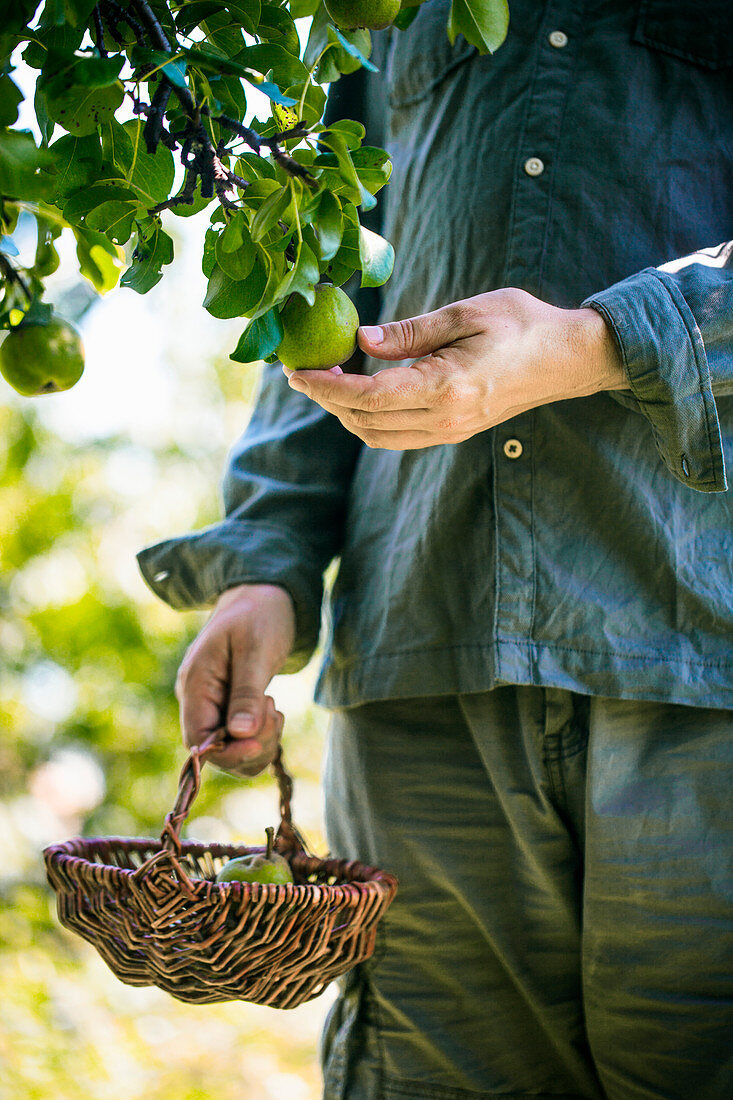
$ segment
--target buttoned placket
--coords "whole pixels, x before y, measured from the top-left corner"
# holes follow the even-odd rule
[[[551,212],[553,167],[558,151],[562,120],[575,62],[574,43],[579,40],[581,15],[577,6],[564,1],[548,3],[536,43],[536,63],[517,155],[510,231],[503,286],[520,286],[541,298],[544,245]],[[498,642],[497,676],[501,680],[505,672],[511,679],[512,671],[502,668],[501,641],[506,639],[519,644],[525,663],[524,673],[535,680],[531,640],[534,609],[535,560],[533,514],[533,468],[536,446],[533,430],[536,419],[532,411],[513,418],[493,432],[493,487],[496,576],[495,637]]]

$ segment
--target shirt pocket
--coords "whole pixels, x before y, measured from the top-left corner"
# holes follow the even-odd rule
[[[478,55],[478,51],[459,34],[454,45],[450,43],[446,32],[451,0],[433,0],[420,6],[418,14],[406,31],[392,30],[387,54],[386,74],[390,106],[395,109],[414,105],[427,97],[456,69]]]
[[[641,0],[633,41],[712,70],[719,70],[733,65],[733,0],[645,0]]]

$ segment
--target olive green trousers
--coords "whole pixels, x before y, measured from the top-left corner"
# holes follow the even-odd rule
[[[325,768],[327,830],[332,853],[393,870],[401,880],[398,894],[381,925],[374,957],[347,975],[326,1023],[321,1049],[326,1100],[475,1100],[486,1097],[571,1097],[586,1100],[729,1100],[733,1095],[733,875],[731,863],[733,712],[590,697],[554,689],[503,686],[489,693],[370,704],[336,713],[330,730]]]

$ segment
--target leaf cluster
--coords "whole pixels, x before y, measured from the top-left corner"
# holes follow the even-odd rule
[[[326,279],[340,286],[358,271],[363,286],[379,286],[389,278],[395,256],[389,243],[361,225],[359,212],[371,210],[392,169],[385,151],[365,144],[364,126],[349,119],[324,126],[325,85],[362,66],[373,70],[369,30],[342,31],[332,23],[322,0],[47,0],[38,8],[27,0],[5,3],[0,40],[0,274],[3,278],[0,327],[7,328],[38,313],[46,279],[59,264],[56,242],[64,229],[74,233],[80,270],[101,293],[120,283],[141,294],[152,289],[174,258],[174,241],[164,227],[163,212],[185,217],[211,207],[210,225],[203,243],[202,267],[209,283],[203,305],[214,317],[246,317],[249,323],[232,357],[240,361],[272,357],[281,337],[280,308],[294,292],[312,304],[315,284]],[[459,32],[483,51],[495,49],[506,30],[506,0],[453,0],[447,31],[452,41]],[[19,55],[36,76],[33,106],[39,140],[17,123],[24,96],[13,76]],[[32,262],[20,264],[13,234],[21,211],[35,217],[37,246]],[[420,4],[405,5],[396,25],[407,29]],[[309,20],[309,33],[303,43],[295,20]],[[254,115],[254,100],[270,105],[263,118]]]

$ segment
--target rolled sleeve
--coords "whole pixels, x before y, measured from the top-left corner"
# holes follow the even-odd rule
[[[694,314],[675,279],[665,271],[646,269],[586,299],[582,305],[594,308],[604,317],[614,334],[622,355],[634,405],[650,423],[659,453],[672,474],[689,487],[703,492],[721,492],[727,490],[727,483],[720,428],[704,340]],[[629,404],[629,396],[622,391],[611,395],[623,403]]]
[[[196,533],[168,539],[139,551],[137,560],[144,579],[154,593],[175,609],[192,609],[210,607],[224,590],[242,583],[279,585],[289,593],[295,607],[296,627],[295,643],[283,672],[293,672],[306,664],[318,641],[323,588],[320,564],[312,559],[306,547],[294,545],[292,533],[278,530],[261,523],[251,524],[234,521],[224,521]]]

